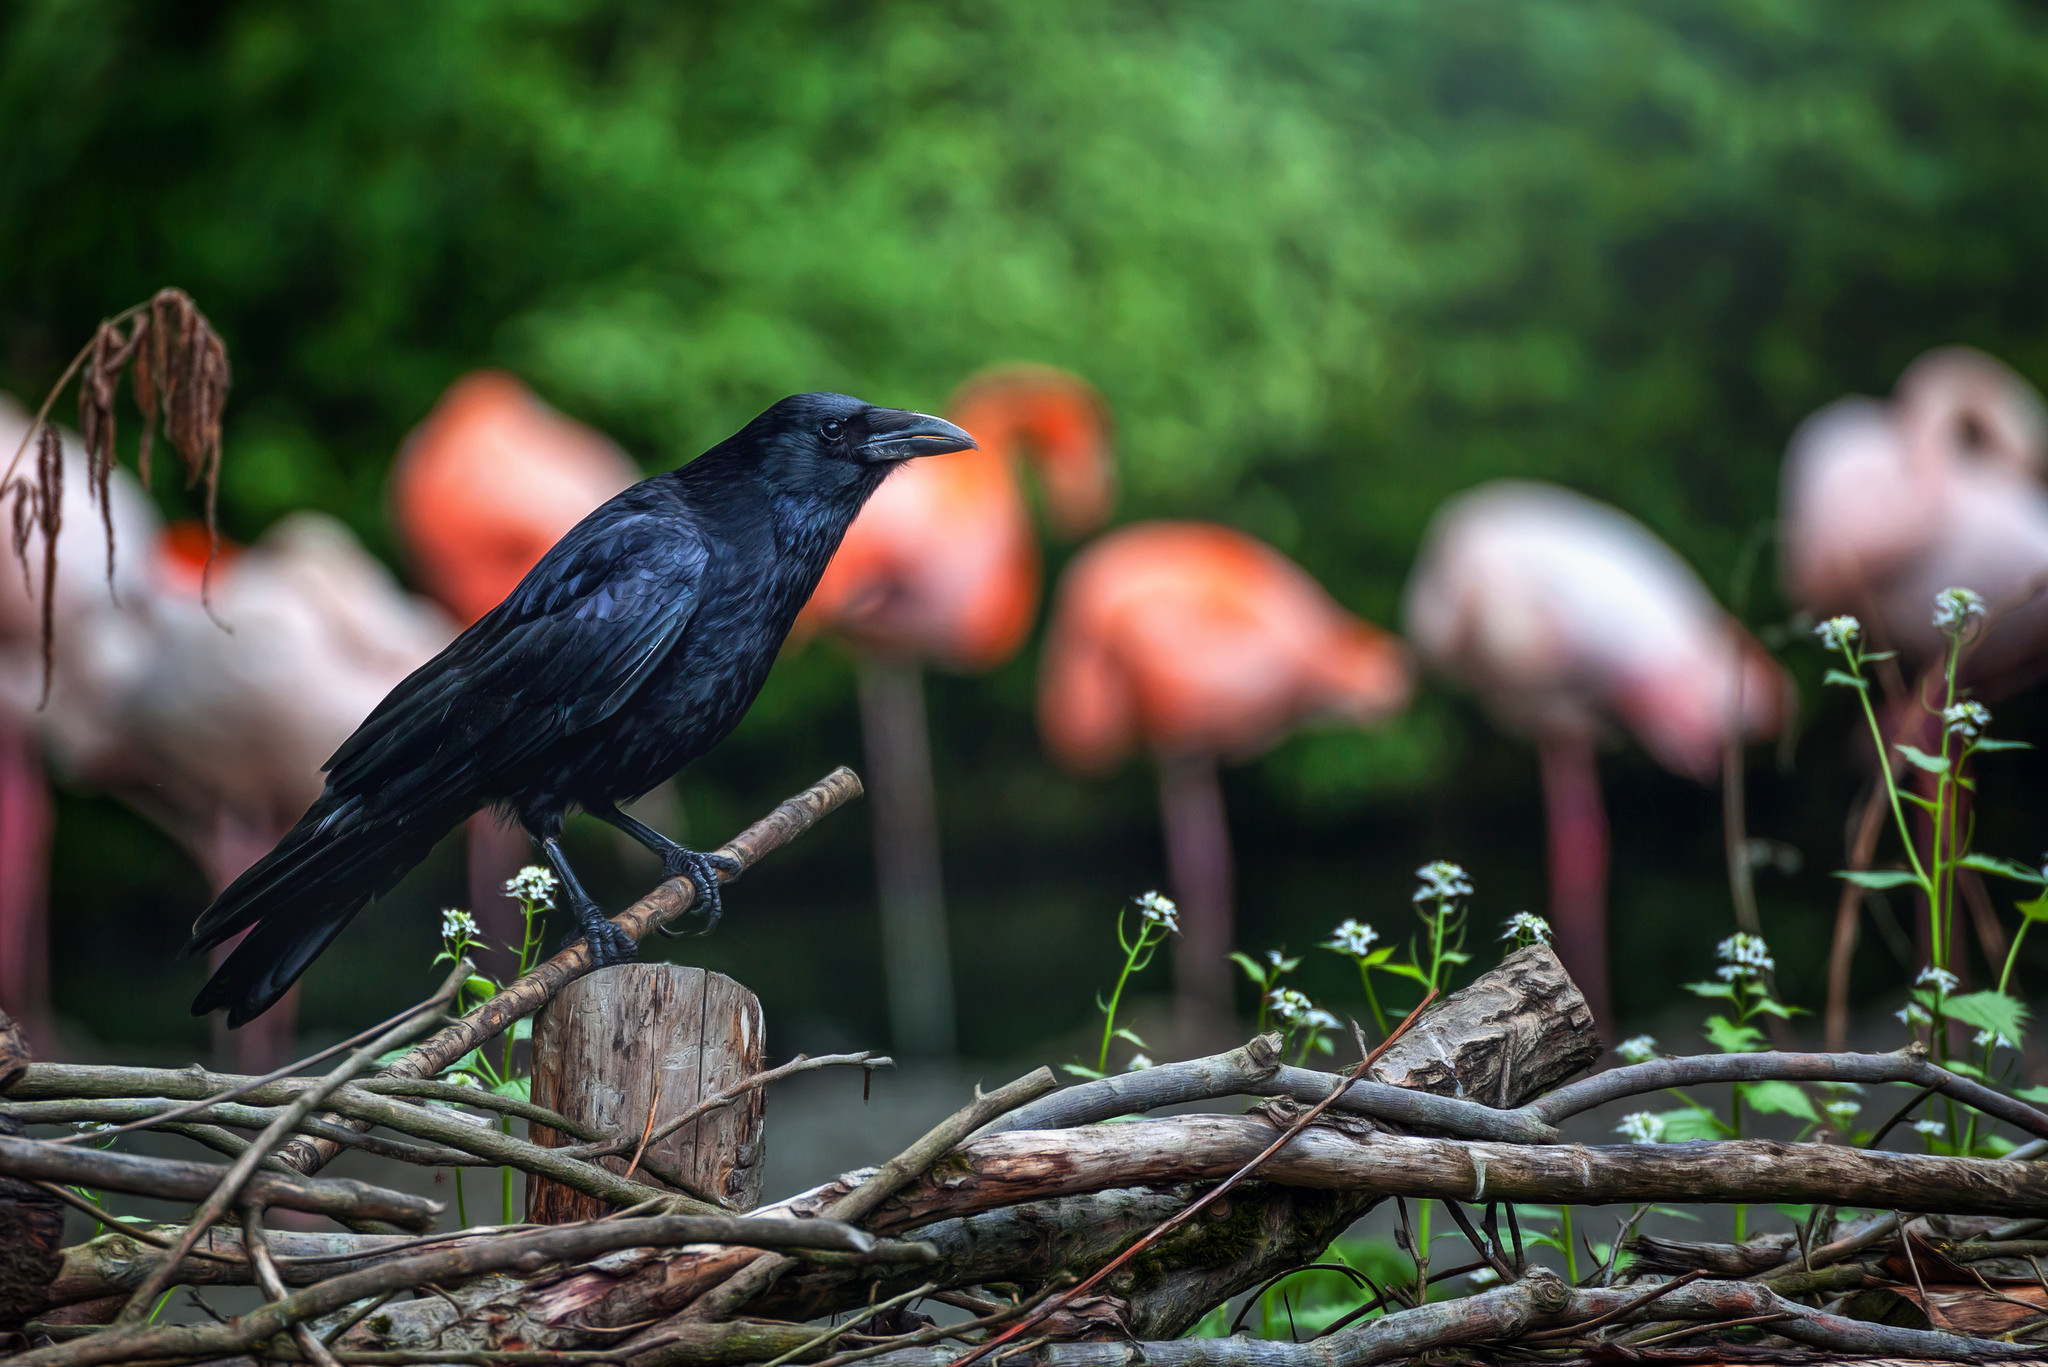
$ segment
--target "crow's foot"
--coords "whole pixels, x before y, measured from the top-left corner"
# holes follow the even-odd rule
[[[728,879],[736,879],[744,869],[737,860],[725,855],[695,851],[676,845],[662,852],[665,876],[688,878],[698,891],[698,906],[707,919],[698,934],[708,934],[722,918],[721,873]],[[687,933],[660,927],[664,935],[677,938]]]
[[[563,949],[582,939],[588,943],[593,969],[603,968],[634,961],[637,957],[638,945],[627,932],[594,906],[578,913],[579,928],[563,940]]]

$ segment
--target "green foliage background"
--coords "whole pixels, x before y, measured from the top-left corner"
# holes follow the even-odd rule
[[[652,470],[682,461],[785,392],[822,387],[928,407],[979,365],[1021,357],[1071,367],[1098,383],[1118,413],[1123,516],[1215,517],[1272,539],[1365,615],[1389,623],[1428,513],[1451,492],[1498,473],[1541,475],[1616,501],[1673,541],[1723,594],[1774,503],[1778,454],[1800,416],[1847,389],[1880,393],[1919,350],[1966,340],[2046,379],[2048,30],[2040,7],[2011,0],[1519,0],[1295,0],[1283,5],[1075,0],[773,0],[689,7],[605,0],[160,4],[129,0],[20,0],[0,15],[0,387],[38,396],[98,318],[169,282],[188,287],[227,337],[236,365],[222,508],[237,537],[304,503],[333,509],[388,555],[381,482],[395,445],[453,377],[484,363],[516,369],[560,407],[615,434]],[[934,683],[951,887],[969,1047],[1010,1049],[1081,1020],[1116,899],[1159,878],[1148,775],[1080,785],[1048,768],[1031,734],[1029,657],[989,678]],[[1246,947],[1309,943],[1344,914],[1403,923],[1409,867],[1444,854],[1474,869],[1483,924],[1543,898],[1532,763],[1458,698],[1432,693],[1388,735],[1302,737],[1234,776]],[[719,939],[687,949],[755,984],[790,1048],[881,1033],[864,825],[847,817],[750,883]],[[119,810],[67,797],[57,876],[62,1001],[122,985],[97,1019],[115,1037],[175,1031],[197,966],[160,967],[201,892],[172,849]],[[1714,799],[1625,754],[1615,759],[1618,1000],[1646,1014],[1728,925]],[[685,786],[692,825],[715,835],[859,747],[845,662],[817,647],[785,663],[744,730]],[[1791,775],[1758,779],[1757,829],[1803,848],[1807,873],[1764,883],[1767,922],[1794,995],[1814,999],[1843,809],[1855,786],[1832,699]],[[459,866],[445,858],[347,937],[309,983],[316,1025],[414,991],[392,964],[427,961],[427,905],[459,898]],[[2025,854],[2041,841],[2019,810],[1983,842]],[[1862,982],[1895,986],[1896,964],[1867,947]],[[1777,620],[1764,572],[1748,615]],[[609,891],[623,896],[646,872],[621,863]]]

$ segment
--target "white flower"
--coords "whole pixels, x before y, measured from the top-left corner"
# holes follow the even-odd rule
[[[1825,1103],[1821,1108],[1824,1114],[1840,1129],[1847,1132],[1861,1109],[1860,1103],[1849,1100],[1838,1100]]]
[[[1828,650],[1841,652],[1860,635],[1860,623],[1854,616],[1842,615],[1827,620],[1817,625],[1814,630]]]
[[[1716,972],[1724,982],[1755,980],[1776,967],[1762,938],[1739,932],[1719,943],[1716,950],[1717,956],[1725,962]]]
[[[1930,1119],[1923,1119],[1915,1122],[1912,1127],[1917,1132],[1937,1138],[1945,1136],[1947,1126],[1942,1122]]]
[[[1939,630],[1963,632],[1988,613],[1982,597],[1968,588],[1952,587],[1943,590],[1936,595],[1931,623]]]
[[[1334,1015],[1327,1011],[1319,1008],[1314,1008],[1309,1011],[1304,1019],[1304,1023],[1314,1028],[1321,1029],[1338,1029],[1341,1023]]]
[[[73,1128],[82,1133],[90,1134],[97,1133],[102,1133],[118,1128],[113,1122],[101,1121],[72,1122]]]
[[[1466,871],[1456,863],[1440,860],[1418,869],[1416,876],[1423,881],[1413,896],[1414,902],[1435,901],[1447,901],[1472,894],[1473,888]]]
[[[1177,922],[1178,910],[1176,903],[1155,890],[1146,893],[1134,899],[1144,922],[1165,927],[1169,932],[1178,933],[1179,929]]]
[[[1154,1067],[1154,1062],[1145,1054],[1141,1052],[1133,1055],[1127,1065],[1127,1071],[1136,1072]]]
[[[457,909],[444,909],[442,913],[441,935],[444,940],[453,941],[470,939],[478,933],[478,924],[469,912]]]
[[[1370,947],[1379,937],[1372,926],[1348,918],[1333,930],[1331,939],[1325,943],[1324,947],[1354,958],[1361,958],[1367,955]]]
[[[1953,993],[1960,984],[1959,977],[1948,971],[1934,966],[1922,970],[1914,982],[1916,987],[1934,986],[1938,996],[1944,996]]]
[[[1656,1114],[1644,1111],[1637,1111],[1624,1116],[1616,1127],[1616,1131],[1629,1139],[1631,1143],[1652,1144],[1660,1142],[1665,1129],[1665,1122]]]
[[[1942,715],[1949,732],[1971,740],[1978,737],[1991,720],[1989,709],[1974,701],[1965,701],[1945,708]]]
[[[2018,1046],[2011,1040],[2002,1034],[1986,1029],[1978,1032],[1973,1038],[1973,1043],[1980,1048],[1989,1046],[2014,1050]]]
[[[1894,1013],[1896,1018],[1910,1027],[1924,1026],[1932,1023],[1932,1016],[1917,1002],[1911,1002]]]
[[[1506,922],[1501,936],[1502,940],[1514,940],[1518,942],[1549,944],[1553,943],[1553,931],[1545,919],[1527,911],[1518,911]]]
[[[1315,1009],[1310,999],[1303,993],[1295,989],[1277,988],[1267,996],[1267,1004],[1276,1016],[1291,1027],[1309,1023]]]
[[[1657,1054],[1657,1042],[1653,1036],[1642,1034],[1623,1041],[1617,1047],[1617,1053],[1629,1064],[1640,1064],[1655,1058]]]
[[[1493,1267],[1483,1267],[1470,1272],[1467,1279],[1470,1284],[1476,1287],[1490,1286],[1499,1281],[1499,1274]]]
[[[554,873],[539,866],[530,865],[523,868],[504,885],[508,894],[520,900],[552,908],[558,881]]]

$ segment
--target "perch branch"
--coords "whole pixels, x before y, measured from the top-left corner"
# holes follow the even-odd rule
[[[383,1076],[428,1079],[544,1005],[568,983],[592,970],[589,945],[580,939],[381,1070]],[[799,794],[787,799],[716,852],[737,864],[742,873],[813,826],[819,820],[861,793],[861,782],[851,769],[841,766]],[[612,919],[636,944],[654,929],[686,915],[700,893],[688,878],[669,878]],[[302,1173],[314,1173],[340,1150],[323,1140],[298,1139],[283,1148],[284,1160]],[[720,883],[732,881],[721,872]]]

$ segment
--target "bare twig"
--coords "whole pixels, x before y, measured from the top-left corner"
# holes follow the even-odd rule
[[[243,1210],[244,1247],[255,1270],[260,1290],[273,1301],[282,1300],[289,1294],[267,1245],[262,1227],[260,1208],[250,1205]],[[290,1325],[291,1337],[305,1356],[318,1367],[340,1367],[326,1346],[303,1322]]]
[[[830,1327],[804,1343],[788,1350],[767,1362],[763,1367],[780,1367],[837,1340],[853,1330],[862,1321],[849,1319],[845,1324]],[[935,1283],[927,1282],[917,1287],[869,1307],[869,1315],[879,1314],[920,1298],[937,1288]]]
[[[639,1148],[642,1152],[650,1145],[658,1143],[686,1125],[717,1109],[727,1106],[751,1092],[799,1073],[835,1066],[857,1066],[868,1069],[894,1066],[893,1059],[863,1051],[858,1053],[810,1056],[800,1054],[784,1064],[754,1074],[723,1090],[701,1100],[680,1114],[667,1120],[640,1141]],[[570,1156],[587,1159],[621,1153],[629,1144],[625,1138],[613,1138],[598,1142],[565,1147],[554,1151]]]
[[[1434,987],[1384,1041],[1365,1057],[1321,1101],[1304,1112],[1268,1146],[1237,1171],[1144,1236],[1073,1289],[1050,1299],[1015,1325],[964,1355],[954,1367],[969,1367],[996,1348],[1024,1333],[1051,1313],[1097,1286],[1102,1280],[1175,1229],[1181,1227],[1255,1171],[1302,1133],[1342,1095],[1347,1085],[1361,1077],[1410,1029],[1439,995]]]
[[[121,1312],[121,1322],[133,1324],[148,1314],[176,1268],[207,1228],[242,1200],[244,1189],[257,1172],[260,1159],[290,1134],[298,1122],[310,1114],[332,1090],[375,1061],[379,1055],[403,1043],[438,1014],[474,970],[467,959],[458,961],[437,991],[399,1023],[354,1050],[318,1084],[299,1095],[229,1168],[186,1226],[180,1240],[159,1271],[149,1276]]]

